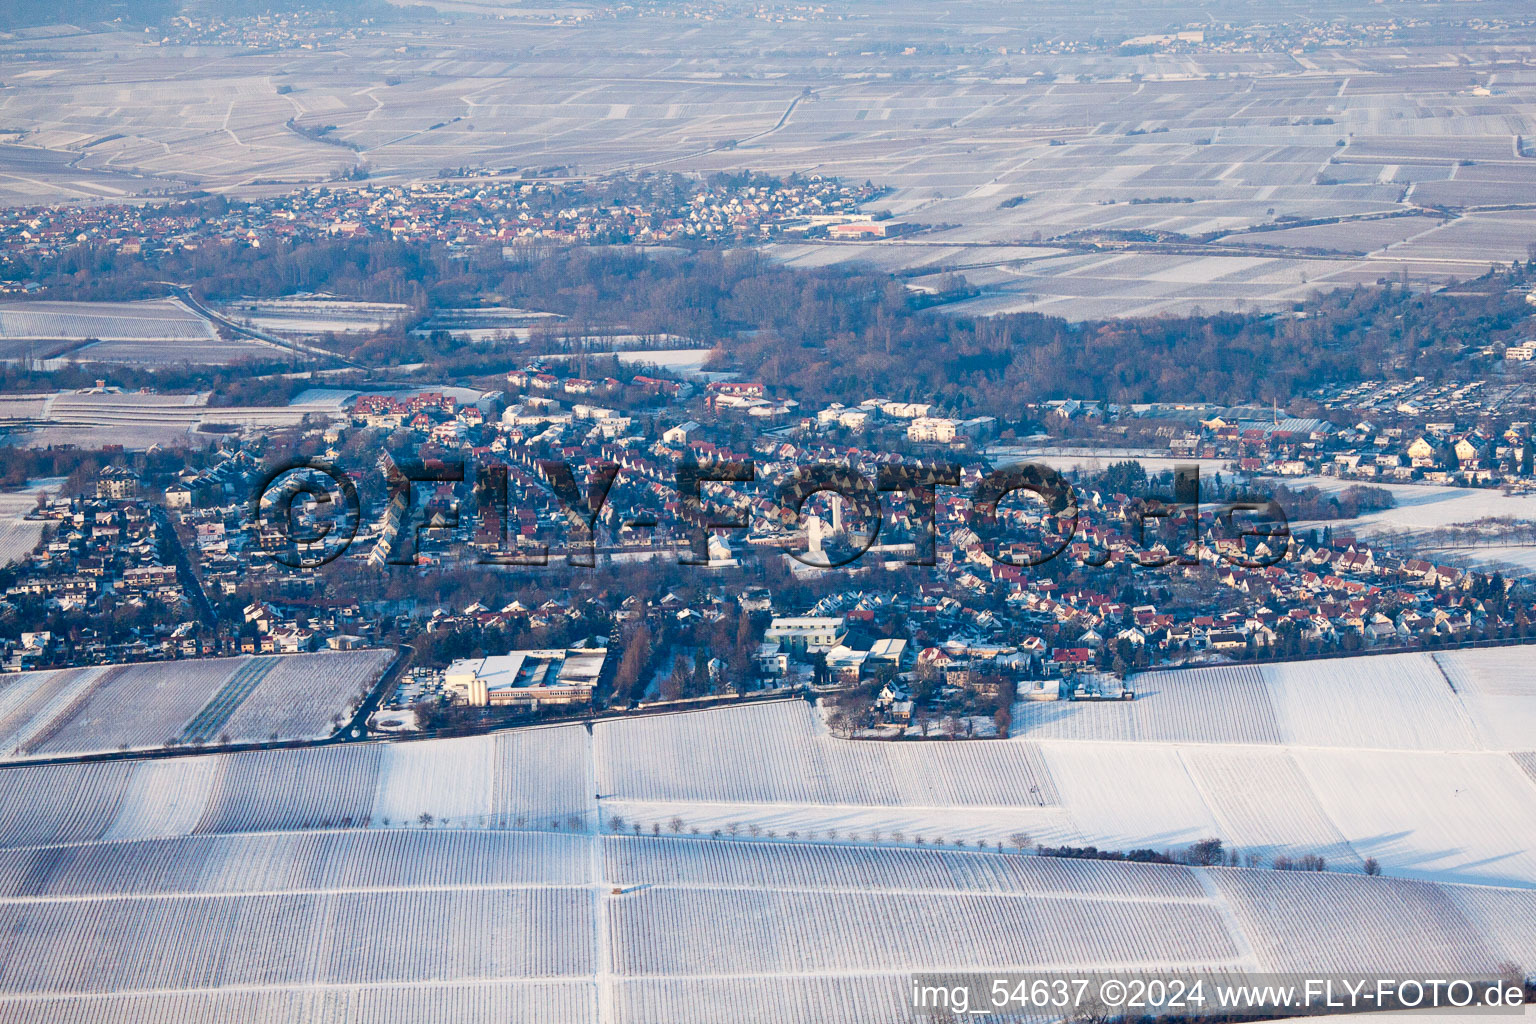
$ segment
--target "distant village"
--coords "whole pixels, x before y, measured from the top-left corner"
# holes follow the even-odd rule
[[[192,249],[216,240],[255,247],[279,241],[377,237],[444,244],[449,250],[542,243],[666,243],[751,240],[784,235],[857,239],[895,234],[902,225],[858,210],[860,205],[882,193],[873,185],[856,186],[818,175],[780,179],[762,175],[717,176],[708,179],[672,174],[580,180],[565,179],[558,168],[546,172],[464,171],[462,175],[397,185],[339,182],[266,200],[227,203],[216,210],[196,201],[170,205],[94,205],[0,209],[0,264],[51,258],[83,245],[144,257]],[[0,281],[0,287],[15,293],[32,290],[25,281]],[[305,130],[324,137],[324,126]]]

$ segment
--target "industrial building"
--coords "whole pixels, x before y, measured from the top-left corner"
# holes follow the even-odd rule
[[[568,704],[589,702],[607,657],[606,648],[573,648],[514,651],[503,655],[457,660],[447,668],[444,681],[446,689],[471,706],[487,706]]]

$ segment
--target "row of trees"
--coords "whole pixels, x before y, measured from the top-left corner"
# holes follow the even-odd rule
[[[248,247],[217,243],[151,260],[80,246],[51,261],[12,269],[50,287],[50,298],[118,298],[164,294],[160,279],[194,282],[200,294],[216,299],[323,289],[351,297],[409,303],[420,318],[428,307],[474,304],[491,294],[504,303],[562,313],[576,326],[598,330],[620,324],[635,334],[669,333],[716,344],[715,363],[736,367],[809,403],[867,395],[873,381],[888,397],[935,402],[951,412],[1018,418],[1022,401],[1065,396],[1136,402],[1164,400],[1289,401],[1316,386],[1382,376],[1463,377],[1478,370],[1488,338],[1514,328],[1529,312],[1519,291],[1533,272],[1527,263],[1455,295],[1415,293],[1398,284],[1358,287],[1313,296],[1292,317],[1232,313],[1077,323],[1035,314],[974,317],[934,315],[894,276],[847,268],[790,269],[750,250],[706,249],[662,260],[640,250],[567,248],[511,265],[495,251],[465,256],[436,247],[382,240],[326,240]],[[436,373],[505,364],[509,351],[463,350],[396,332],[359,344],[350,355],[383,363],[427,359]]]

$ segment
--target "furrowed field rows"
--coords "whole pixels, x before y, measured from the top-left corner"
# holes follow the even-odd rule
[[[1296,750],[1293,756],[1320,804],[1360,856],[1377,858],[1389,874],[1500,885],[1536,885],[1536,850],[1532,846],[1531,823],[1536,821],[1536,788],[1507,755],[1493,752],[1456,754],[1384,751]]]
[[[11,705],[0,722],[0,756],[13,757],[22,752],[32,737],[47,728],[65,712],[79,695],[87,691],[107,669],[100,667],[21,673],[12,679],[0,682],[0,699]]]
[[[1207,874],[1234,910],[1265,968],[1275,971],[1367,971],[1417,970],[1491,972],[1500,958],[1486,940],[1486,929],[1469,921],[1447,894],[1452,887],[1394,879],[1341,876],[1327,873],[1212,868]]]
[[[70,755],[159,748],[177,742],[252,742],[276,738],[323,738],[335,730],[337,720],[350,713],[388,665],[392,651],[374,650],[247,658],[227,658],[145,663],[19,674],[0,681],[0,751],[13,757]]]
[[[1519,750],[1530,746],[1536,736],[1536,675],[1530,671],[1531,652],[1523,646],[1464,652],[1439,652],[1433,656],[1465,707],[1485,745],[1492,749]]]
[[[91,899],[56,902],[0,902],[0,988],[9,993],[121,993],[253,985],[334,984],[578,976],[591,974],[591,897],[585,889],[543,888],[527,890],[419,891],[286,895]],[[80,937],[91,936],[91,956],[81,956]]]
[[[42,843],[85,841],[101,837],[112,825],[134,773],[134,766],[124,762],[51,766],[22,766],[0,770],[0,842],[9,847]]]
[[[605,876],[625,885],[716,886],[731,888],[826,889],[986,892],[1181,901],[1205,899],[1205,891],[1187,869],[1166,866],[998,854],[852,846],[638,837],[605,839]]]
[[[594,730],[599,786],[602,795],[637,800],[736,803],[786,803],[878,806],[1035,807],[1058,803],[1056,787],[1038,749],[1027,743],[926,744],[849,742],[827,736],[806,702],[792,701],[598,724]]]
[[[0,338],[29,339],[187,341],[217,341],[217,335],[211,324],[176,300],[133,302],[65,302],[49,301],[11,302],[0,304]]]
[[[1536,784],[1536,752],[1525,751],[1527,752],[1516,752],[1511,755],[1517,765],[1531,778],[1532,782]]]
[[[5,517],[0,519],[0,568],[22,561],[36,549],[42,538],[44,525],[43,521],[29,521],[24,519]]]
[[[236,704],[220,731],[240,740],[319,738],[330,734],[362,702],[368,690],[389,665],[394,653],[386,649],[287,656],[280,658],[274,668],[259,679],[252,692]]]
[[[566,827],[571,816],[588,826],[594,819],[593,795],[587,785],[591,752],[590,735],[580,725],[502,733],[486,737],[386,745],[374,802],[375,822],[416,820],[423,812],[473,828],[506,828],[527,826]]]
[[[54,846],[0,851],[0,899],[118,895],[251,893],[346,889],[447,888],[458,886],[585,885],[591,870],[589,838],[528,832],[374,830],[313,833],[280,833]]]
[[[1195,965],[1233,964],[1240,957],[1215,905],[966,894],[931,895],[723,889],[702,890],[648,888],[608,903],[615,972],[626,975],[834,972],[956,968],[1145,965],[1168,963]]]
[[[196,1021],[205,1024],[292,1024],[297,1021],[368,1021],[380,1024],[505,1024],[509,1021],[538,1021],[549,1024],[588,1024],[596,1021],[592,985],[586,981],[499,981],[473,984],[415,984],[152,994],[0,999],[0,1022],[15,1024],[159,1024],[169,1021]]]
[[[402,1007],[427,990],[471,1020],[509,1006],[529,1020],[575,1020],[600,1003],[614,1023],[714,1021],[721,1003],[686,1004],[687,998],[739,1000],[749,1021],[910,1020],[905,999],[888,1002],[890,971],[936,969],[1141,967],[1377,970],[1414,967],[1485,972],[1530,950],[1535,893],[1344,875],[1062,860],[1026,855],[718,840],[433,830],[354,830],[53,846],[0,852],[0,1020],[100,1020],[116,1005],[127,1020],[159,1012],[180,1020],[272,1019],[284,1011],[371,1014],[378,991],[398,992]],[[586,988],[588,1005],[557,985],[529,994],[493,996],[507,980],[564,979]],[[602,874],[594,874],[593,842],[602,845]],[[80,936],[91,936],[91,956],[80,957]],[[596,913],[606,915],[599,942]]]
[[[1536,891],[1504,889],[1476,886],[1452,885],[1443,887],[1443,891],[1462,912],[1486,937],[1487,944],[1503,960],[1513,963],[1528,974],[1536,973]]]
[[[1288,742],[1308,746],[1444,750],[1475,750],[1481,747],[1466,714],[1433,658],[1424,654],[1404,654],[1269,665],[1263,668]]]
[[[616,1018],[626,1024],[668,1024],[716,1019],[710,1015],[728,1007],[732,1024],[917,1024],[935,1020],[912,1007],[911,974],[844,977],[786,976],[624,980],[612,986]],[[1020,1024],[1033,1018],[1000,1012],[984,1018],[996,1024]]]
[[[1025,701],[1015,707],[1014,734],[1023,737],[1104,740],[1142,740],[1168,742],[1280,743],[1282,739],[1275,709],[1260,670],[1248,665],[1179,672],[1150,672],[1133,677],[1137,698],[1133,703],[1095,702]]]
[[[109,670],[85,695],[82,702],[50,740],[35,737],[27,743],[29,752],[43,757],[121,749],[159,748],[175,740],[184,728],[190,709],[199,706],[241,663],[240,659],[209,659],[117,666]]]
[[[1110,849],[1151,848],[1155,850],[1180,847],[1220,833],[1220,827],[1176,748],[1141,744],[1053,741],[1044,745],[1053,776],[1060,781],[1064,804],[1086,843]]]
[[[165,760],[82,764],[51,768],[17,766],[0,771],[0,845],[11,846],[105,838],[137,839],[274,830],[433,824],[472,828],[588,828],[596,818],[587,786],[589,742],[585,729],[573,726],[462,739],[357,744],[188,756]]]
[[[223,759],[222,767],[196,832],[204,834],[282,829],[343,827],[364,824],[371,811],[371,794],[382,750],[376,745],[341,746],[314,749],[257,751],[232,754]]]
[[[1182,757],[1220,825],[1219,835],[1243,852],[1257,854],[1267,863],[1277,856],[1298,857],[1309,855],[1323,856],[1332,868],[1360,869],[1361,859],[1325,812],[1290,754],[1282,750],[1223,750],[1192,748],[1182,751]]]
[[[263,676],[275,666],[272,659],[251,659],[240,664],[205,705],[186,726],[177,741],[184,744],[200,744],[208,742],[216,737],[240,702],[245,699],[260,682]]]
[[[101,839],[122,840],[184,836],[193,834],[208,808],[228,760],[220,755],[143,761],[133,765],[132,774],[125,784],[122,800]]]
[[[1014,735],[1027,738],[1182,743],[1270,744],[1418,750],[1519,749],[1536,728],[1536,686],[1519,670],[1525,658],[1521,648],[1493,648],[1440,654],[1412,653],[1254,666],[1238,665],[1140,673],[1130,680],[1138,698],[1133,702],[1020,702],[1014,709]]]

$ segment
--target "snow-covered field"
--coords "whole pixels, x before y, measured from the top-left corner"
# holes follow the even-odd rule
[[[0,568],[22,560],[32,553],[40,542],[43,535],[45,523],[41,520],[29,520],[25,517],[35,509],[39,495],[39,489],[28,488],[23,490],[0,493]]]
[[[1530,932],[1536,893],[1346,876],[1061,860],[1027,855],[676,838],[633,838],[436,828],[310,831],[32,847],[0,851],[0,1013],[16,1021],[312,1020],[609,1022],[671,1024],[693,1021],[916,1022],[903,976],[913,970],[1180,968],[1492,971],[1503,960],[1536,967]]]
[[[1527,683],[1523,667],[1536,653],[1536,648],[1520,646],[1462,651],[1448,654],[1410,653],[1258,665],[1235,665],[1142,673],[1131,678],[1138,698],[1133,702],[1023,702],[1015,707],[1013,734],[1032,740],[1073,739],[1432,750],[1516,750],[1536,747],[1536,684]]]
[[[1353,520],[1337,520],[1327,523],[1337,532],[1353,532],[1361,536],[1384,532],[1415,532],[1470,523],[1490,518],[1536,519],[1536,496],[1505,493],[1499,490],[1467,488],[1427,484],[1368,483],[1389,491],[1395,499],[1395,507],[1365,514]],[[1362,481],[1319,476],[1286,479],[1286,486],[1293,488],[1314,486],[1328,494],[1361,485]],[[1317,524],[1300,522],[1291,524],[1293,529],[1300,529]]]
[[[804,701],[785,701],[682,714],[538,729],[453,740],[406,741],[77,767],[90,775],[91,800],[76,808],[65,793],[34,793],[39,813],[13,824],[29,840],[147,838],[209,833],[399,825],[557,831],[592,828],[652,835],[888,847],[905,850],[1012,846],[1020,832],[1035,843],[1164,850],[1219,836],[1245,860],[1320,855],[1336,870],[1357,871],[1369,856],[1397,876],[1536,887],[1531,825],[1536,819],[1536,785],[1513,746],[1530,739],[1518,725],[1528,699],[1520,683],[1500,684],[1499,661],[1515,655],[1495,649],[1454,655],[1463,690],[1456,693],[1429,654],[1167,673],[1139,701],[1042,706],[1093,714],[1098,728],[1044,736],[1020,714],[1020,735],[1008,740],[878,742],[838,740]],[[34,731],[100,684],[100,669],[21,680],[35,685],[1,721],[22,721]],[[1185,684],[1198,689],[1158,710],[1158,697]],[[1132,727],[1116,727],[1116,713],[1133,716]],[[6,771],[0,787],[20,777]]]
[[[382,330],[409,314],[409,307],[401,304],[353,301],[318,295],[297,295],[279,298],[247,298],[228,304],[222,311],[228,318],[266,332],[284,337],[313,338],[328,334],[370,333]]]
[[[217,341],[217,335],[211,323],[198,315],[178,300],[149,300],[134,302],[85,302],[33,301],[0,303],[0,339],[78,340],[171,342],[180,341]]]
[[[0,675],[0,757],[46,757],[156,748],[176,743],[248,742],[277,739],[321,738],[335,731],[335,717],[349,714],[388,665],[393,652],[381,650],[243,658],[205,659]]]
[[[837,739],[802,700],[485,735],[97,763],[0,767],[0,1020],[97,1021],[354,1019],[646,1024],[730,1021],[858,1024],[919,1021],[906,1000],[909,970],[1180,968],[1491,971],[1509,961],[1536,972],[1536,776],[1536,756],[1483,748],[1475,716],[1439,732],[1415,729],[1392,714],[1439,716],[1466,694],[1517,702],[1528,687],[1503,675],[1512,653],[1485,650],[1445,657],[1447,705],[1438,702],[1436,661],[1367,658],[1213,677],[1160,712],[1154,701],[1100,706],[1138,716],[1134,729],[1103,726],[1101,737],[879,743]],[[1076,860],[1018,853],[1008,838],[1016,830],[1039,842],[1162,849],[1217,835],[1241,854],[1327,857],[1325,874]],[[50,701],[69,703],[90,680],[57,687]],[[1233,708],[1270,708],[1255,730]],[[1353,748],[1338,742],[1353,722],[1369,742]],[[1360,874],[1366,856],[1379,858],[1388,878]],[[1149,695],[1177,689],[1179,673],[1164,673]],[[1214,724],[1173,727],[1206,711]]]

